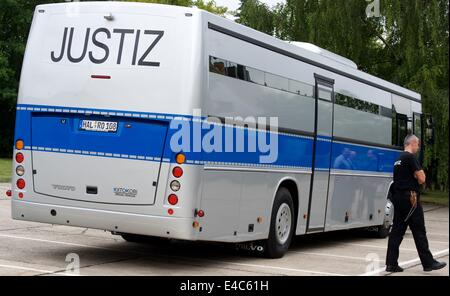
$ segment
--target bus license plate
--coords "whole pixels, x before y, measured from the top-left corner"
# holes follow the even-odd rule
[[[118,123],[116,122],[101,121],[91,120],[82,120],[81,123],[81,127],[79,127],[83,130],[89,131],[108,132],[116,132],[117,130]]]

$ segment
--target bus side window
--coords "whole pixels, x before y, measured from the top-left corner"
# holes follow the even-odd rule
[[[217,73],[217,74],[226,75],[226,61],[221,59],[210,56],[210,60],[209,64],[210,72]]]
[[[249,67],[247,67],[246,69],[248,81],[261,85],[265,85],[264,71],[259,70]]]
[[[237,78],[241,80],[248,81],[248,74],[247,76],[248,71],[247,71],[245,66],[241,65],[237,65]]]
[[[289,86],[289,87],[288,91],[292,93],[297,94],[302,96],[313,97],[313,93],[314,91],[313,86],[294,80],[290,79],[288,80]]]
[[[288,91],[289,87],[288,79],[281,76],[269,73],[265,73],[265,82],[266,86],[280,90]]]
[[[395,125],[393,125],[394,129],[393,134],[394,140],[393,144],[394,146],[403,147],[403,142],[406,137],[408,134],[408,118],[407,116],[403,114],[395,113],[395,119],[394,117]]]
[[[421,143],[423,139],[422,136],[422,115],[418,113],[414,113],[413,116],[413,133],[420,139]]]
[[[237,78],[237,69],[238,65],[235,63],[231,62],[227,62],[227,76],[234,78]]]
[[[409,118],[408,117],[407,126],[407,135],[409,134],[413,134],[413,128],[414,130],[413,124],[413,120]]]

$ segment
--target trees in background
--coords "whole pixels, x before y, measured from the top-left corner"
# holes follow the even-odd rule
[[[390,48],[383,48],[381,54],[389,58],[390,62],[378,65],[372,71],[393,82],[415,90],[422,94],[424,112],[433,115],[436,132],[436,139],[434,145],[428,146],[425,152],[425,159],[424,164],[427,169],[429,184],[443,190],[448,190],[449,184],[448,178],[449,144],[449,58],[449,3],[445,0],[430,0],[424,1],[416,0],[406,1],[384,0],[382,7],[382,13],[385,17],[385,30],[386,40]]]
[[[252,28],[273,36],[275,28],[274,23],[275,12],[270,9],[266,4],[262,3],[257,0],[241,0],[241,5],[239,10],[235,14],[238,22],[245,25],[252,24],[247,26],[253,27]]]
[[[449,63],[448,59],[449,49],[449,0],[410,0],[406,1],[392,0],[380,0],[380,15],[376,17],[367,17],[366,8],[369,2],[364,0],[288,0],[271,8],[256,0],[241,0],[240,10],[236,14],[238,22],[279,38],[292,41],[309,42],[351,59],[357,63],[360,69],[390,81],[421,93],[423,102],[423,112],[433,116],[436,134],[434,144],[426,146],[424,162],[428,176],[428,186],[436,189],[448,191],[449,183],[448,175],[449,105]],[[262,20],[259,15],[269,16]]]
[[[39,4],[51,2],[43,0],[1,0],[0,3],[0,157],[10,156],[13,145],[13,140],[15,112],[15,106],[22,62],[24,52],[29,29],[35,6]]]
[[[199,8],[219,15],[224,16],[228,9],[224,6],[217,6],[214,0],[126,0],[124,1],[135,2],[155,3],[172,5],[185,6],[190,7],[195,6]]]

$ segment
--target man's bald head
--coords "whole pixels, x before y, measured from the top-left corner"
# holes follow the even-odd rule
[[[405,150],[409,151],[415,154],[416,153],[420,150],[420,141],[418,137],[413,134],[411,134],[407,136],[406,137],[404,140],[404,146]]]

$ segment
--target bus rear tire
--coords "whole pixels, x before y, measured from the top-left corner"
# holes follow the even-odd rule
[[[295,231],[295,214],[293,200],[289,191],[285,188],[281,188],[277,191],[272,210],[270,227],[269,236],[265,244],[264,256],[268,258],[282,258],[288,250],[292,240],[293,235]]]

